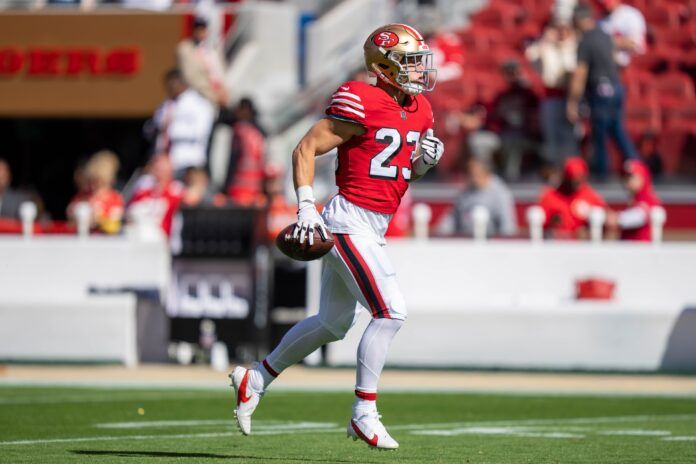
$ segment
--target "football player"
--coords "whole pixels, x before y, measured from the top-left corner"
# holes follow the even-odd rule
[[[358,346],[355,400],[347,431],[349,437],[362,440],[372,447],[395,450],[400,445],[389,434],[382,423],[376,405],[378,381],[386,359],[390,343],[405,321],[407,314],[405,302],[397,283],[395,272],[385,251],[385,231],[411,181],[418,179],[439,162],[444,150],[443,143],[433,135],[433,116],[431,106],[421,93],[434,89],[436,74],[432,64],[433,55],[419,32],[406,24],[389,24],[374,31],[363,44],[366,68],[377,77],[377,85],[354,81],[343,83],[333,94],[324,119],[317,122],[300,141],[293,153],[293,177],[298,199],[298,219],[294,234],[299,241],[313,243],[314,229],[324,234],[327,228],[334,236],[335,245],[324,259],[319,313],[296,324],[267,358],[248,369],[236,367],[230,376],[237,395],[236,420],[242,432],[249,435],[251,428],[251,416],[268,386],[283,370],[298,362],[323,345],[343,338],[353,324],[360,309],[366,308],[373,317]],[[339,150],[336,178],[339,193],[328,201],[321,216],[317,211],[312,187],[314,175],[314,158],[334,149]]]

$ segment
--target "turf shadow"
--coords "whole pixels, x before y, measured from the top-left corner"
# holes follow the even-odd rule
[[[170,452],[168,451],[151,451],[97,450],[70,450],[71,453],[80,455],[97,456],[103,455],[125,457],[179,458],[196,458],[219,459],[233,459],[256,460],[275,460],[288,462],[289,461],[301,461],[323,463],[351,463],[355,461],[343,460],[337,460],[313,459],[304,457],[295,459],[287,457],[278,457],[256,456],[225,454],[203,453]]]

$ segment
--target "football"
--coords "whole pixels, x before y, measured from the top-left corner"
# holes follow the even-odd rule
[[[300,244],[298,240],[293,239],[293,233],[295,226],[295,222],[284,228],[276,237],[276,245],[280,251],[290,258],[301,261],[310,261],[320,258],[330,251],[334,244],[333,236],[327,230],[327,236],[324,241],[316,228],[314,231],[314,236],[313,245],[310,246],[306,238],[304,243]]]

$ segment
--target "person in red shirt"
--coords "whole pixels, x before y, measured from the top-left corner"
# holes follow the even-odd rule
[[[269,242],[272,242],[276,237],[288,224],[292,224],[296,219],[297,213],[296,206],[288,202],[285,197],[285,187],[284,182],[285,174],[282,167],[270,161],[264,168],[264,178],[265,176],[264,188],[266,196],[267,216],[267,235]]]
[[[299,243],[313,243],[314,230],[326,235],[326,228],[333,233],[335,246],[324,257],[319,313],[296,324],[266,358],[249,369],[237,366],[230,376],[237,395],[236,420],[242,432],[249,435],[251,428],[251,417],[268,385],[285,369],[302,360],[324,344],[343,338],[354,322],[360,308],[365,308],[372,317],[358,347],[355,399],[347,434],[379,449],[396,449],[400,445],[389,434],[380,419],[376,404],[378,382],[392,340],[407,318],[406,303],[396,280],[396,274],[384,249],[384,235],[410,183],[421,177],[439,162],[444,150],[442,142],[432,134],[433,114],[429,101],[421,94],[434,88],[436,71],[432,65],[433,56],[420,33],[405,24],[389,24],[374,31],[363,44],[366,68],[377,77],[377,85],[356,81],[345,82],[334,92],[325,117],[316,123],[301,140],[293,153],[293,178],[298,200],[297,221],[294,234]],[[336,175],[338,194],[330,199],[320,214],[315,204],[313,189],[315,158],[335,148],[339,154]]]
[[[594,206],[606,208],[607,204],[601,196],[587,183],[588,168],[584,160],[579,157],[572,157],[567,159],[564,165],[561,182],[556,188],[545,188],[542,192],[539,203],[545,214],[544,228],[547,235],[553,238],[578,238],[579,233],[587,227],[590,210]]]
[[[659,206],[661,202],[654,190],[650,171],[647,165],[640,161],[634,160],[628,160],[624,163],[623,174],[623,184],[631,197],[628,208],[617,213],[613,212],[607,216],[607,227],[620,230],[620,240],[651,241],[652,237],[650,221],[650,212],[653,207]]]
[[[227,183],[227,194],[234,203],[241,206],[261,206],[264,201],[263,189],[264,173],[265,141],[263,133],[255,123],[256,119],[256,111],[253,103],[249,98],[244,98],[240,102],[235,111],[236,120],[232,127],[233,131],[233,137]]]
[[[75,221],[75,208],[78,203],[85,202],[90,205],[92,214],[90,224],[91,231],[109,234],[117,234],[120,230],[124,212],[124,202],[121,194],[112,187],[119,167],[118,157],[112,152],[105,150],[93,155],[84,167],[84,184],[81,189],[73,198],[67,208],[67,216],[70,221]]]
[[[146,215],[160,224],[167,237],[171,235],[173,218],[183,198],[184,190],[180,182],[173,180],[173,170],[171,162],[168,156],[164,154],[160,154],[153,157],[148,164],[147,169],[149,177],[143,180],[131,199],[128,208],[129,216],[140,214]]]

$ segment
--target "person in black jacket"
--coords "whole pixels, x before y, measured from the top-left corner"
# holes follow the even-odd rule
[[[29,199],[27,195],[21,193],[11,188],[11,171],[8,163],[4,159],[0,159],[0,217],[15,219],[20,219],[19,213],[20,205]]]
[[[567,116],[571,123],[576,123],[579,119],[579,103],[584,94],[590,107],[590,118],[594,151],[593,164],[594,172],[601,178],[606,178],[610,172],[606,148],[606,140],[609,135],[613,138],[625,158],[637,159],[637,152],[624,127],[624,91],[619,78],[619,72],[614,59],[614,45],[611,37],[600,28],[593,17],[591,8],[585,4],[579,4],[575,7],[573,18],[576,26],[582,34],[578,47],[577,66],[572,77],[567,106]]]

